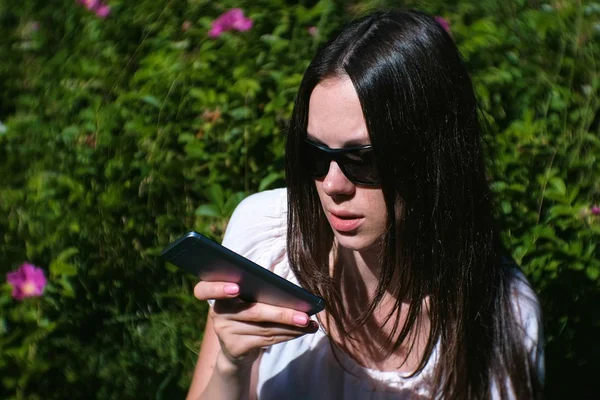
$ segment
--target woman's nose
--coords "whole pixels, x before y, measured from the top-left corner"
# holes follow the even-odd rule
[[[323,190],[327,195],[332,196],[343,194],[347,195],[353,193],[355,189],[355,185],[348,179],[335,161],[331,161],[327,175],[324,178],[322,182]]]

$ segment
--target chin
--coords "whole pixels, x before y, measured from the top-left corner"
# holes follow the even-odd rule
[[[349,250],[357,251],[361,251],[370,249],[374,248],[379,237],[369,237],[365,235],[361,235],[360,233],[342,233],[334,231],[334,235],[337,242],[339,246]]]

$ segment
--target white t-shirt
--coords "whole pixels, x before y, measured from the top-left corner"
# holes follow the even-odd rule
[[[308,334],[290,341],[274,345],[264,351],[260,360],[257,388],[257,396],[260,400],[281,399],[306,399],[315,400],[324,399],[367,400],[431,398],[427,387],[438,356],[439,346],[435,348],[425,367],[418,375],[407,377],[405,373],[379,371],[363,367],[339,349],[334,354],[329,340],[322,328],[314,334]],[[231,217],[223,241],[223,245],[296,284],[297,280],[290,268],[286,252],[287,218],[287,193],[285,189],[276,189],[251,195],[240,203]],[[535,295],[526,284],[515,284],[515,304],[518,308],[522,323],[527,335],[527,348],[538,356],[538,373],[543,377],[543,364],[539,307]]]

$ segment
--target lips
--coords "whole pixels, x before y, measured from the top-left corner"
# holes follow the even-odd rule
[[[341,211],[335,212],[329,211],[329,221],[333,229],[339,232],[351,232],[357,229],[362,223],[365,217],[358,215],[349,213]]]

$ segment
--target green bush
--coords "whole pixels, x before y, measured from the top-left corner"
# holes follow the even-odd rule
[[[540,294],[545,318],[548,398],[582,397],[593,392],[592,381],[600,369],[600,352],[594,341],[600,334],[600,315],[594,307],[600,303],[600,216],[593,215],[591,206],[600,203],[599,79],[596,64],[600,50],[600,5],[592,2],[503,0],[407,1],[378,1],[192,0],[176,2],[107,0],[112,13],[104,20],[74,1],[5,0],[0,6],[0,269],[5,274],[26,260],[47,269],[50,283],[43,297],[19,302],[11,299],[8,284],[0,290],[0,372],[3,397],[19,399],[54,398],[135,398],[181,398],[189,384],[207,308],[192,297],[193,280],[159,261],[156,254],[171,240],[192,228],[219,240],[233,207],[248,193],[284,185],[282,164],[285,127],[302,74],[317,48],[345,21],[374,8],[392,4],[416,7],[447,18],[474,80],[487,128],[486,141],[491,152],[490,174],[507,243]],[[248,32],[228,32],[213,40],[206,35],[213,19],[232,7],[241,7],[255,24]]]

